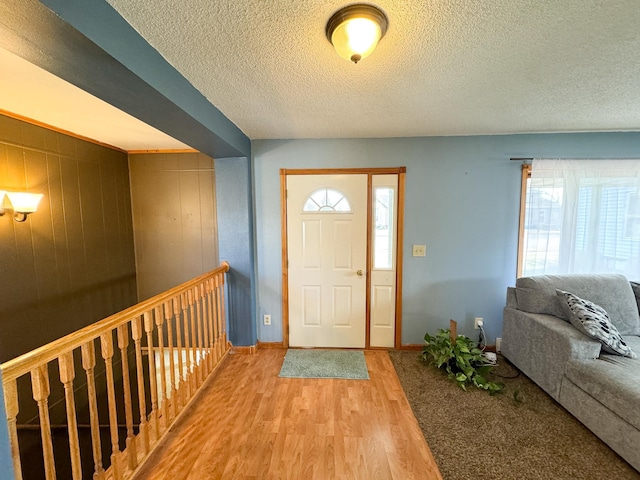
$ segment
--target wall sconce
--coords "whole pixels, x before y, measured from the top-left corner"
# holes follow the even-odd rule
[[[326,36],[332,44],[340,57],[356,63],[371,54],[377,45],[378,41],[385,35],[388,27],[388,20],[384,12],[375,6],[366,4],[355,4],[340,9],[330,18],[326,26]]]
[[[12,192],[0,191],[0,216],[4,215],[5,209],[3,205],[5,194],[11,203],[11,208],[14,213],[14,220],[17,222],[22,222],[26,221],[28,215],[36,211],[39,203],[44,195],[41,194],[22,192]]]

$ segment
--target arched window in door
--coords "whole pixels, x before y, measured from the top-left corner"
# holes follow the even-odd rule
[[[303,208],[303,212],[321,212],[344,213],[348,213],[352,211],[348,200],[342,192],[331,188],[321,188],[311,193],[305,201]]]

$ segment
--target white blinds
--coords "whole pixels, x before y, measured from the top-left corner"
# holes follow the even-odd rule
[[[523,257],[523,275],[566,273],[622,273],[632,280],[640,280],[640,160],[580,160],[534,159],[530,178],[527,185]]]

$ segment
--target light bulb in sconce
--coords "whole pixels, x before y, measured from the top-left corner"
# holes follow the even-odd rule
[[[8,199],[14,212],[14,219],[18,222],[24,222],[29,214],[36,212],[39,203],[43,197],[43,194],[30,193],[24,192],[5,192]]]

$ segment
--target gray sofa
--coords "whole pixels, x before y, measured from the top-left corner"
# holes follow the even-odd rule
[[[636,469],[640,472],[640,360],[607,353],[601,347],[601,343],[582,333],[569,322],[566,307],[556,293],[556,289],[567,291],[604,308],[627,345],[640,357],[640,319],[639,308],[640,286],[629,282],[623,275],[542,275],[518,278],[515,287],[508,288],[506,306],[504,310],[502,341],[502,354]]]

